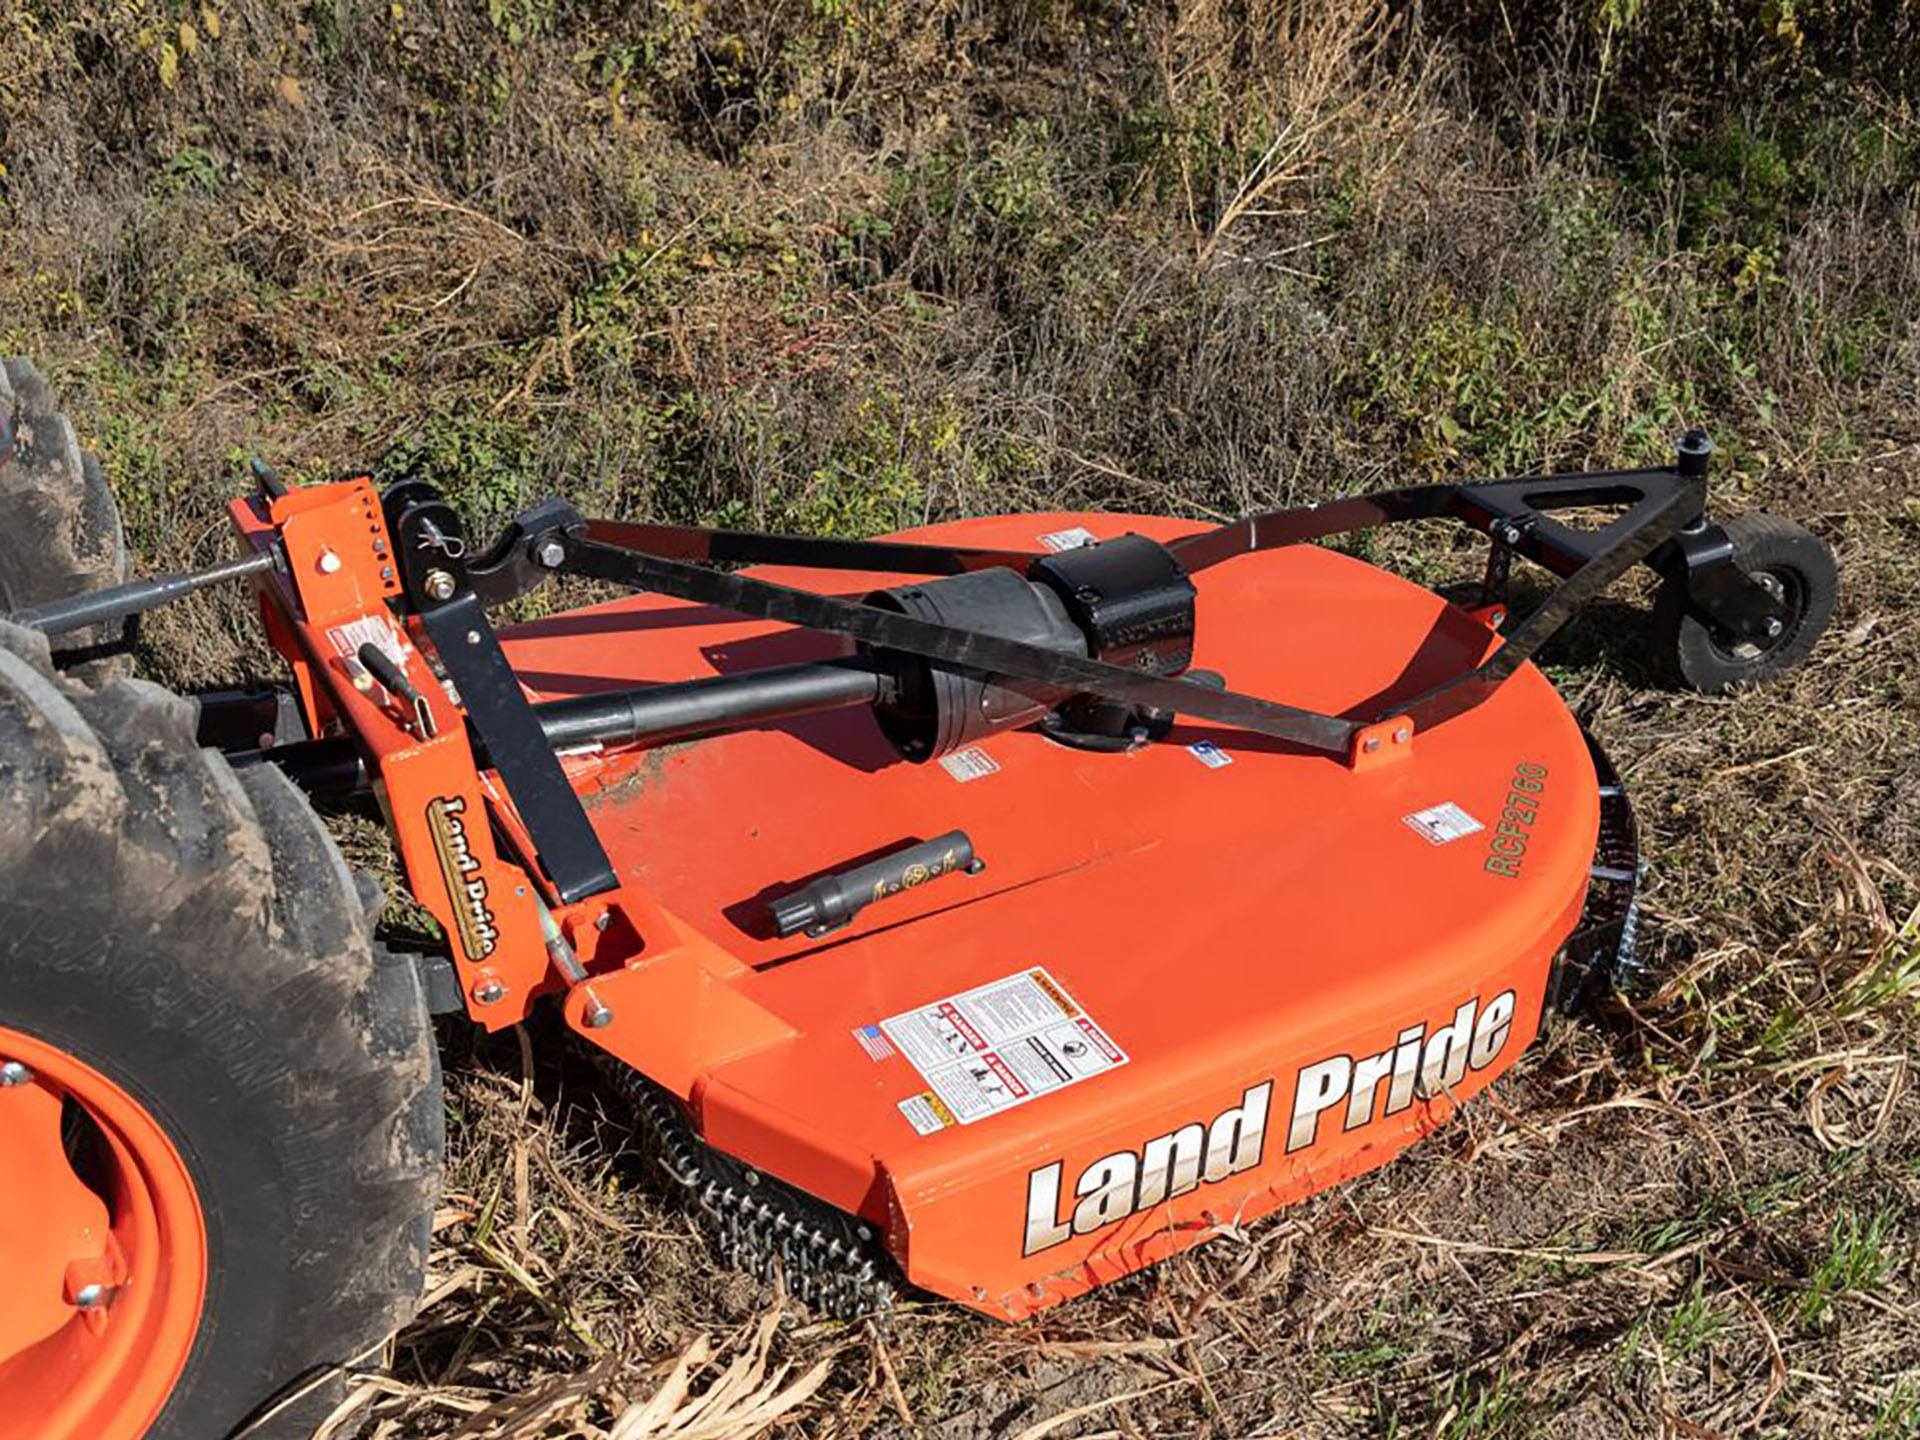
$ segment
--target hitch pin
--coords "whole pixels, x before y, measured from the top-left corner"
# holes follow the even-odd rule
[[[545,902],[536,894],[534,898],[538,911],[544,945],[551,960],[566,982],[569,989],[584,987],[583,1019],[589,1028],[603,1028],[613,1020],[613,1013],[586,983],[588,975]]]
[[[431,519],[423,517],[420,521],[420,533],[419,548],[430,548],[437,549],[450,560],[457,560],[463,557],[466,551],[465,541],[458,537],[449,537],[437,527]]]

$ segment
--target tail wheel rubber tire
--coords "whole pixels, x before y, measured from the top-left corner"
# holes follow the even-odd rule
[[[109,587],[128,579],[128,562],[119,510],[96,457],[82,450],[49,385],[34,366],[22,358],[0,361],[0,516],[0,613]],[[132,672],[130,622],[122,620],[57,637],[51,642],[56,664],[98,684]]]
[[[1689,605],[1684,577],[1670,577],[1662,583],[1653,609],[1652,632],[1656,652],[1673,679],[1705,695],[1725,695],[1735,684],[1767,682],[1804,662],[1831,621],[1838,595],[1838,576],[1833,554],[1823,541],[1795,523],[1761,512],[1752,512],[1729,519],[1723,527],[1733,545],[1735,564],[1785,604],[1788,612],[1779,635],[1761,643],[1743,641],[1695,614]]]
[[[196,744],[194,705],[145,681],[118,680],[94,690],[57,677],[40,635],[0,623],[0,914],[0,1156],[49,1203],[0,1195],[0,1260],[14,1313],[0,1321],[0,1440],[210,1440],[245,1429],[251,1440],[304,1440],[338,1402],[350,1369],[377,1368],[380,1345],[417,1307],[443,1146],[437,1055],[417,971],[402,960],[381,960],[351,874],[303,796],[271,765],[236,771]]]

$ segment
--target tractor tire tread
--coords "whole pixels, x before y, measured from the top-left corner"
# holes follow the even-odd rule
[[[0,467],[0,610],[45,602],[122,583],[128,578],[128,560],[118,506],[98,459],[81,448],[74,428],[42,374],[26,359],[0,360],[0,404],[15,431],[13,456]],[[129,622],[119,620],[56,638],[51,648],[78,675],[96,684],[132,672]]]
[[[193,703],[147,682],[120,679],[94,689],[57,674],[42,636],[0,622],[0,802],[17,818],[0,842],[0,1020],[44,1032],[142,1097],[175,1136],[213,1214],[208,1320],[151,1440],[206,1440],[258,1419],[249,1440],[305,1438],[340,1398],[349,1366],[362,1365],[418,1305],[444,1138],[432,1029],[416,974],[369,943],[359,891],[324,826],[284,775],[267,765],[236,773],[223,756],[196,745]],[[253,1412],[276,1391],[290,1398],[263,1420]]]

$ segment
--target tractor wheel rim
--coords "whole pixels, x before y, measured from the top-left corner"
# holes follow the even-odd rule
[[[95,1067],[54,1045],[0,1025],[0,1224],[0,1274],[10,1277],[0,1311],[0,1440],[137,1440],[158,1416],[187,1365],[205,1301],[208,1250],[203,1212],[188,1168],[169,1136],[144,1105]]]

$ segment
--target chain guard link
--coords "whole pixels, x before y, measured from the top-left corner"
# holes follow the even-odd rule
[[[821,1315],[845,1320],[888,1313],[905,1284],[873,1226],[709,1146],[693,1130],[676,1100],[629,1067],[611,1061],[605,1067],[617,1090],[631,1105],[662,1168],[697,1206],[714,1247],[728,1264],[771,1284],[778,1277],[788,1293]]]

